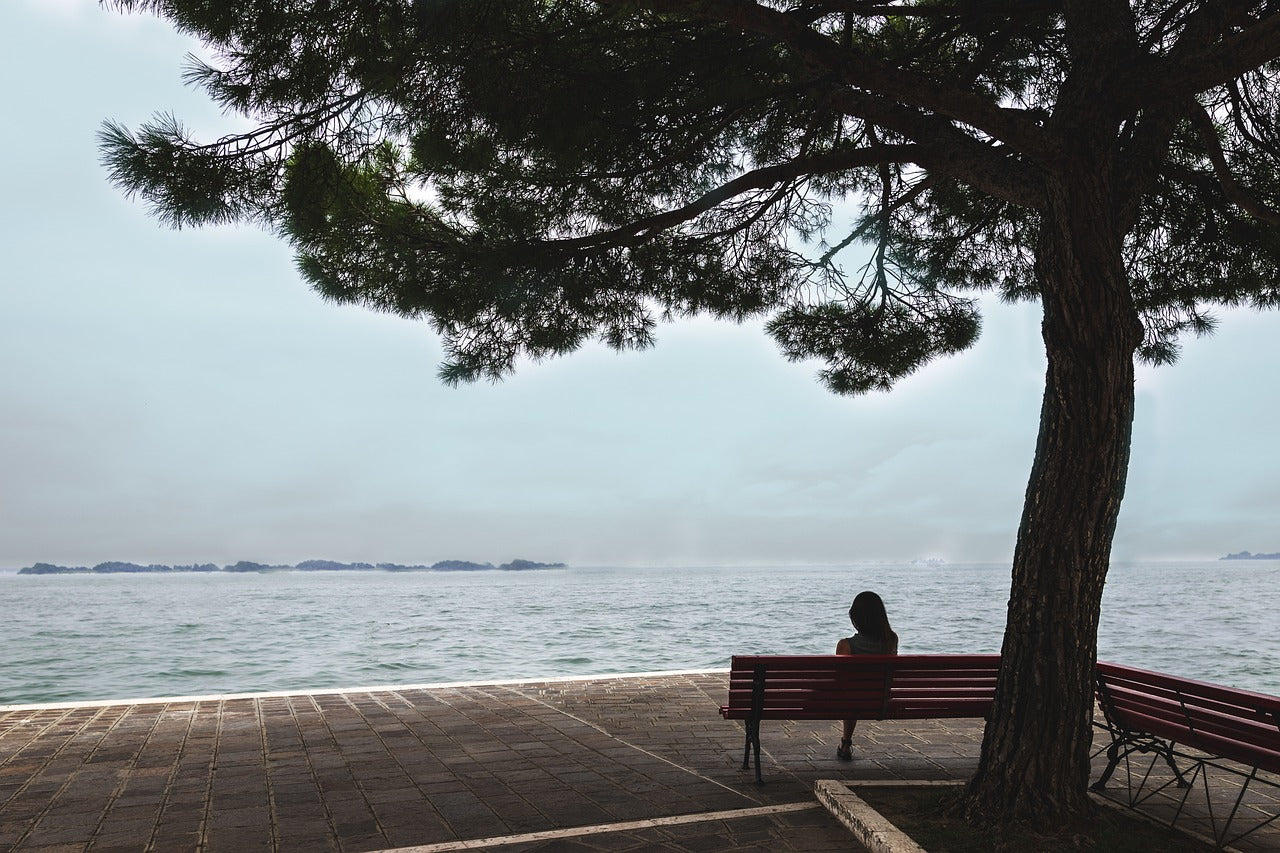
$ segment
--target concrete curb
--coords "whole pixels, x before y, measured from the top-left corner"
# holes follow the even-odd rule
[[[833,780],[817,780],[815,784],[815,793],[819,801],[872,853],[928,853],[924,849],[854,793],[846,782]],[[892,784],[901,785],[900,780],[893,780]]]
[[[836,780],[819,780],[815,782],[815,794],[820,803],[850,831],[872,853],[926,853],[928,852],[857,795],[852,789],[858,787],[957,786],[963,782],[887,779],[852,782]],[[1201,833],[1181,827],[1174,827],[1104,796],[1091,792],[1089,796],[1095,803],[1163,828],[1171,829],[1211,847],[1217,846],[1213,839]],[[1243,853],[1239,849],[1228,846],[1219,848],[1224,853]]]

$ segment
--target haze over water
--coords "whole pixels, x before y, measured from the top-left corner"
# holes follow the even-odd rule
[[[998,652],[1001,643],[1010,576],[1008,564],[859,564],[839,567],[587,568],[525,572],[394,573],[376,572],[296,572],[233,574],[0,576],[0,611],[6,614],[0,682],[0,704],[92,700],[546,677],[611,673],[725,668],[734,653],[831,653],[837,639],[852,633],[845,613],[854,594],[867,587],[882,593],[904,653]],[[1109,576],[1099,635],[1100,658],[1280,695],[1280,622],[1273,590],[1280,588],[1280,561],[1115,564]]]

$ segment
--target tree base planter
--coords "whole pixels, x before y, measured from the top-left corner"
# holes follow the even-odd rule
[[[963,783],[927,781],[886,780],[882,782],[848,782],[841,780],[820,780],[814,785],[817,798],[872,853],[992,853],[1036,850],[1042,853],[1061,853],[1094,850],[1110,853],[1193,853],[1218,849],[1208,838],[1162,825],[1099,797],[1092,798],[1099,804],[1096,815],[1053,836],[1016,828],[994,827],[980,830],[968,826],[961,818],[944,815],[946,807],[957,800]]]

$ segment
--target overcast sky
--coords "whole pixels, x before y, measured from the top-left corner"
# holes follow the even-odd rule
[[[833,563],[939,557],[954,561],[1009,561],[1035,440],[1043,371],[1037,306],[987,305],[983,337],[972,351],[930,367],[887,394],[838,399],[818,386],[815,364],[788,364],[758,326],[696,321],[665,327],[654,350],[620,355],[599,347],[525,368],[502,384],[445,388],[435,378],[442,347],[427,326],[324,302],[300,280],[286,245],[254,228],[167,231],[106,183],[94,136],[105,118],[135,125],[164,110],[209,133],[230,126],[202,97],[180,85],[183,55],[196,48],[158,20],[100,10],[95,0],[4,0],[0,8],[5,133],[0,134],[0,365],[0,569],[34,563],[298,561],[309,558],[405,562],[526,558],[586,565]],[[1140,372],[1132,467],[1115,550],[1117,559],[1212,558],[1233,550],[1280,551],[1280,456],[1275,451],[1280,316],[1242,311],[1223,313],[1217,335],[1187,342],[1177,366]]]

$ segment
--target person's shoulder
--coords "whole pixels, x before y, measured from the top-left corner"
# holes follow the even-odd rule
[[[841,638],[837,644],[835,653],[839,655],[847,655],[853,653],[849,638]]]
[[[874,654],[881,653],[881,643],[874,641],[860,633],[855,633],[855,635],[848,640],[851,653],[858,654]]]
[[[898,650],[896,637],[888,639],[874,639],[859,633],[845,641],[851,654],[896,654]]]

